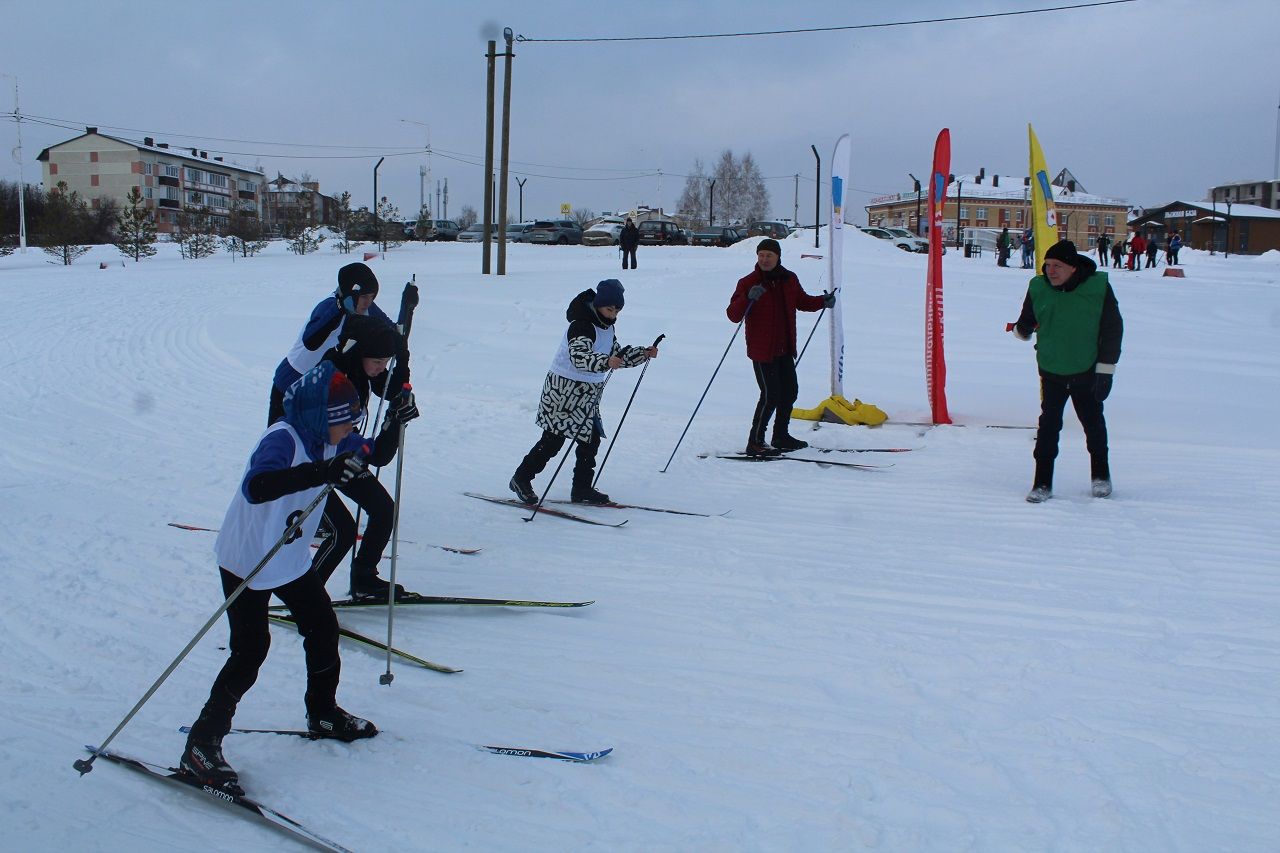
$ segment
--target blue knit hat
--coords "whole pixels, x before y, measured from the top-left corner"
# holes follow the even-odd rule
[[[594,308],[613,307],[620,309],[624,308],[624,287],[617,279],[607,279],[600,282],[597,286],[595,296],[592,303]]]

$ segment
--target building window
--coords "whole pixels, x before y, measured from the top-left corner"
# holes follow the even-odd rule
[[[976,219],[981,222],[987,220],[987,208],[983,207],[978,207],[976,210]]]
[[[149,162],[144,162],[144,175],[152,175],[154,166]]]
[[[180,177],[180,169],[178,166],[170,164],[164,164],[164,172],[165,176],[176,178]]]
[[[193,183],[199,183],[201,180],[201,170],[188,167],[186,170],[186,181]]]
[[[1088,238],[1088,247],[1091,249],[1095,248],[1097,243],[1097,237],[1090,235]]]
[[[211,185],[222,188],[226,188],[228,185],[228,180],[226,175],[211,172],[206,174],[206,182]]]
[[[49,165],[50,173],[52,175],[58,175],[58,164],[51,161]]]
[[[100,185],[100,178],[98,174],[94,174],[90,176],[90,186],[96,187]]]
[[[94,163],[99,162],[99,154],[95,151],[91,151],[89,155],[89,162]]]
[[[1115,224],[1115,218],[1113,214],[1108,214],[1104,216],[1104,225],[1109,228],[1113,228]]]
[[[186,200],[188,204],[198,206],[204,204],[204,199],[202,193],[198,192],[188,192],[187,195]]]
[[[960,206],[959,209],[958,215],[961,220],[967,220],[969,215],[968,208],[967,206]]]
[[[1089,213],[1088,218],[1088,225],[1094,227],[1098,225],[1098,213]]]
[[[1019,225],[1023,224],[1024,216],[1024,211],[1020,209],[1015,212],[1015,222]]]
[[[153,199],[153,187],[147,187],[143,189],[143,197],[146,199]]]
[[[257,185],[255,182],[244,180],[238,180],[238,189],[244,192],[255,193],[257,190]]]

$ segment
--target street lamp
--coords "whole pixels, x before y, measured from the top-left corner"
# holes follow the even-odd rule
[[[912,173],[908,173],[909,177],[914,181],[914,188],[916,195],[916,227],[915,232],[917,236],[921,235],[920,209],[921,207],[921,182]]]
[[[1227,209],[1227,218],[1225,226],[1224,251],[1224,259],[1229,255],[1229,250],[1231,235],[1231,213],[1232,201],[1228,198],[1226,199]]]
[[[386,157],[380,157],[375,166],[373,172],[373,203],[374,219],[375,239],[381,242],[381,230],[378,211],[378,170]],[[383,250],[385,252],[385,245]]]
[[[957,207],[956,216],[956,248],[961,248],[963,244],[962,228],[960,222],[960,216],[962,201],[962,196],[963,180],[957,180],[957,199],[956,203]]]
[[[17,144],[12,156],[18,167],[19,244],[21,253],[25,254],[27,250],[27,235],[25,213],[25,183],[23,175],[22,166],[21,117],[20,112],[18,82],[17,76],[0,72],[0,76],[13,78],[14,84],[14,115],[16,124]]]
[[[713,177],[709,179],[709,206],[708,227],[712,226],[714,223],[714,189],[716,181]]]
[[[529,178],[519,179],[521,178],[516,178],[519,190],[518,189],[519,199],[519,214],[518,212],[519,221],[523,222],[523,187]]]
[[[1210,245],[1210,252],[1211,256],[1215,254],[1216,244],[1217,223],[1218,219],[1216,213],[1216,190],[1211,192],[1212,216],[1210,230],[1211,234]]]

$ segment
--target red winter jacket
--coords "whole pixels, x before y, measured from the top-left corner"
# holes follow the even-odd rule
[[[794,273],[780,265],[766,275],[758,267],[739,281],[726,311],[728,318],[737,324],[746,316],[746,340],[748,357],[754,361],[768,361],[786,355],[796,358],[796,311],[816,312],[824,307],[824,298],[819,295],[809,295],[803,289]],[[747,312],[750,303],[746,293],[757,284],[765,286],[765,292]]]

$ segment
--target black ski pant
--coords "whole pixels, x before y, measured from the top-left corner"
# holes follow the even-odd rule
[[[1055,460],[1058,453],[1060,432],[1063,426],[1063,415],[1067,399],[1071,401],[1085,434],[1086,446],[1091,458],[1091,479],[1110,479],[1107,434],[1102,402],[1094,398],[1095,373],[1091,370],[1085,373],[1067,376],[1041,371],[1041,410],[1033,454],[1036,466],[1033,486],[1052,487]]]
[[[560,451],[567,439],[562,435],[544,430],[541,437],[524,458],[515,472],[517,478],[532,481]],[[592,439],[588,442],[577,441],[575,468],[574,466],[572,489],[577,490],[591,487],[594,477],[596,458],[601,441],[600,429],[593,429]]]
[[[238,703],[254,684],[270,647],[268,604],[273,593],[288,607],[302,637],[307,674],[305,705],[308,714],[324,713],[336,706],[336,692],[340,677],[339,626],[323,583],[312,570],[296,579],[272,590],[245,589],[226,611],[230,629],[229,658],[215,680],[208,699],[191,731],[191,739],[204,741],[215,740],[228,733]],[[243,579],[220,568],[224,596],[229,597]]]
[[[1149,249],[1146,254],[1146,268],[1151,268],[1156,267],[1157,249]]]
[[[385,488],[371,473],[365,473],[328,494],[317,533],[323,539],[313,559],[312,569],[326,584],[340,562],[356,543],[357,529],[352,515],[338,495],[339,491],[358,505],[367,518],[364,534],[352,564],[352,575],[377,575],[377,567],[392,533],[394,510],[394,502]]]
[[[630,269],[637,269],[636,252],[636,248],[622,248],[622,269],[628,269],[628,260],[630,263]]]
[[[772,434],[776,438],[789,435],[789,424],[793,407],[798,395],[798,382],[794,359],[788,354],[769,361],[752,361],[754,374],[761,393],[754,412],[749,443],[759,445],[764,444],[765,432],[771,418],[775,421]]]

